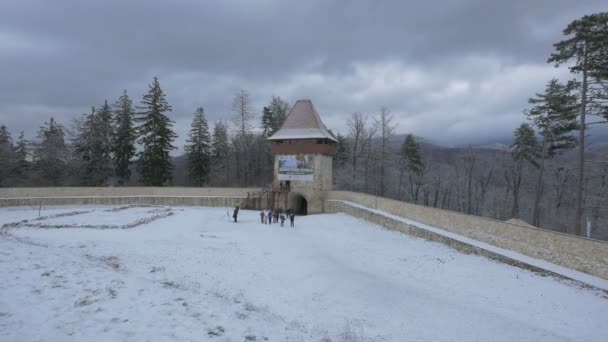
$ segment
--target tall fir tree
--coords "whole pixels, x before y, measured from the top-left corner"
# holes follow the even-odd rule
[[[281,127],[285,120],[287,116],[289,108],[289,104],[277,96],[273,96],[271,101],[268,107],[271,113],[272,118],[271,122],[272,122],[271,126],[272,128],[269,135],[276,133]]]
[[[344,167],[347,162],[348,162],[350,149],[347,138],[343,135],[339,133],[338,133],[336,137],[338,141],[337,144],[336,159],[336,163],[338,167]]]
[[[409,190],[409,197],[410,201],[415,202],[418,200],[419,189],[424,170],[424,162],[420,146],[416,141],[412,134],[408,134],[401,146],[400,155],[400,159],[399,193],[400,193],[403,186],[403,178],[406,174],[408,176]]]
[[[29,173],[30,167],[30,163],[28,160],[28,146],[29,142],[25,138],[22,130],[15,145],[15,149],[17,160],[17,173],[20,179],[21,179],[21,183],[25,183],[27,180],[23,179]]]
[[[212,169],[213,181],[220,185],[228,185],[228,166],[230,151],[229,139],[228,134],[228,129],[226,123],[220,121],[215,124],[212,140],[212,155],[211,159]]]
[[[137,129],[139,138],[138,140],[143,149],[138,155],[138,168],[143,184],[151,186],[161,186],[172,179],[172,171],[173,165],[169,152],[176,148],[171,144],[177,136],[172,129],[173,123],[166,114],[172,110],[166,99],[165,95],[161,88],[157,77],[155,77],[152,84],[149,85],[149,91],[142,99],[136,121],[140,123]]]
[[[113,112],[106,99],[103,105],[97,113],[94,127],[95,147],[95,152],[98,157],[98,163],[95,180],[98,185],[105,185],[110,177],[112,177],[113,173],[112,156],[113,144],[112,142],[114,134],[113,129]]]
[[[66,164],[68,156],[68,150],[65,141],[65,133],[63,127],[52,118],[39,129],[37,137],[39,141],[35,145],[33,158],[34,168],[43,184],[56,186],[62,184],[66,169]]]
[[[76,137],[73,142],[74,149],[79,160],[79,168],[78,176],[80,179],[79,184],[93,186],[97,185],[94,174],[98,164],[98,154],[96,154],[96,139],[95,135],[96,117],[96,108],[92,106],[90,114],[85,114],[83,119],[78,124]]]
[[[76,152],[80,158],[80,172],[81,184],[92,186],[98,186],[107,184],[108,179],[112,176],[112,163],[111,159],[112,143],[112,116],[110,108],[106,101],[100,110],[92,108],[90,114],[86,115],[78,127],[77,136],[74,143]]]
[[[545,166],[545,160],[552,158],[557,150],[568,148],[574,148],[576,144],[576,138],[570,134],[570,133],[578,128],[577,111],[577,97],[572,92],[573,84],[569,83],[565,85],[560,83],[557,79],[552,79],[546,86],[544,93],[540,94],[536,94],[536,98],[530,98],[528,102],[534,106],[525,113],[528,118],[536,127],[539,131],[542,138],[540,149],[539,162],[539,169],[534,204],[532,225],[540,227],[540,205],[544,189],[544,182],[543,178]]]
[[[532,127],[527,123],[522,123],[514,132],[514,142],[512,146],[512,156],[515,163],[511,178],[513,194],[513,202],[511,214],[512,218],[519,218],[519,190],[522,182],[524,161],[526,161],[535,167],[539,166],[538,162],[539,154],[539,145]]]
[[[265,137],[270,137],[274,132],[274,121],[273,114],[270,107],[263,107],[262,122],[262,135]]]
[[[512,155],[514,160],[518,162],[526,161],[534,166],[538,166],[539,149],[539,145],[532,127],[527,123],[522,123],[514,132],[514,142],[512,145]]]
[[[579,77],[580,89],[579,122],[578,153],[577,166],[576,210],[574,220],[570,233],[581,236],[582,230],[584,173],[585,157],[585,131],[588,126],[587,119],[588,114],[599,116],[608,121],[608,90],[605,85],[608,81],[608,26],[608,12],[602,12],[582,17],[573,21],[562,31],[567,38],[554,44],[555,52],[550,55],[548,62],[554,63],[556,67],[562,64],[568,64],[571,72]]]
[[[17,163],[17,154],[14,146],[12,137],[6,126],[2,125],[0,129],[0,187],[9,185],[9,179],[13,176]]]
[[[133,126],[134,112],[132,101],[125,90],[121,96],[114,105],[114,123],[113,152],[115,173],[118,180],[119,184],[126,184],[130,179],[131,175],[131,171],[130,167],[132,158],[135,156],[135,150],[136,133]]]
[[[202,107],[198,107],[195,112],[188,138],[186,142],[185,149],[188,166],[189,176],[197,186],[204,186],[208,181],[210,169],[211,151],[211,140],[208,127],[208,124]]]

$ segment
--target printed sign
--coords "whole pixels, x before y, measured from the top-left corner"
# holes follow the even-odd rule
[[[278,179],[281,180],[308,181],[314,181],[314,158],[312,155],[300,154],[295,155],[281,155],[277,156],[278,160]]]

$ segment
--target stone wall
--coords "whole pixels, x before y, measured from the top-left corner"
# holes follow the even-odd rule
[[[485,254],[474,247],[416,227],[355,206],[346,205],[344,201],[412,220],[468,238],[603,278],[608,280],[608,243],[571,236],[546,230],[527,227],[471,215],[417,205],[359,193],[340,191],[320,191],[311,184],[294,188],[292,192],[304,195],[308,202],[309,213],[328,212],[343,212],[413,235],[445,243],[465,251]],[[237,200],[241,201],[243,208],[258,209],[267,205],[267,200],[254,197],[261,192],[256,188],[206,188],[152,187],[63,187],[59,188],[0,188],[0,206],[78,205],[95,204],[107,205],[112,204],[157,204],[168,205],[221,206],[232,207]]]
[[[360,208],[347,208],[333,201],[346,201],[415,221],[498,247],[514,251],[532,257],[603,278],[608,280],[608,243],[568,235],[541,229],[526,227],[495,220],[388,199],[380,197],[358,193],[342,191],[332,191],[327,194],[327,201],[325,208],[327,212],[343,211],[355,216],[370,220],[390,228],[397,229],[412,235],[428,235],[428,232],[412,234],[413,230],[402,223],[387,223],[385,218],[380,218]]]
[[[232,207],[238,199],[244,208],[258,209],[260,200],[253,198],[254,194],[259,193],[260,189],[254,188],[199,188],[177,187],[49,187],[47,188],[0,188],[0,206],[26,206],[49,205],[75,205],[98,204],[102,205],[127,204],[160,204],[164,205],[225,206]]]

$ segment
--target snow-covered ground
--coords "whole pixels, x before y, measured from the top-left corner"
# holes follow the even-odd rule
[[[570,282],[540,275],[474,255],[467,255],[442,245],[383,229],[376,225],[340,213],[296,217],[296,228],[260,224],[257,211],[241,211],[238,224],[228,222],[227,208],[116,207],[81,206],[42,208],[40,220],[37,208],[0,208],[0,226],[8,223],[0,236],[0,341],[368,341],[608,341],[608,296],[603,292],[580,287]]]

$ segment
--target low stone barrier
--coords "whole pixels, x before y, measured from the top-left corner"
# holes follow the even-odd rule
[[[328,193],[325,207],[327,212],[344,212],[408,234],[421,237],[455,246],[460,244],[427,231],[422,231],[402,222],[393,221],[381,215],[363,209],[342,204],[338,201],[348,201],[367,208],[379,210],[393,215],[412,220],[497,247],[517,252],[530,257],[538,259],[605,279],[608,279],[608,243],[564,234],[547,230],[517,225],[495,220],[383,198],[359,193],[343,191],[333,191]],[[459,250],[465,250],[471,247],[456,246]]]
[[[145,187],[56,187],[52,188],[0,188],[0,207],[15,206],[64,205],[115,205],[136,204],[190,206],[223,206],[232,207],[237,200],[241,202],[243,207],[250,207],[255,210],[259,204],[259,199],[255,198],[255,194],[259,193],[259,189],[253,188],[209,188]]]

